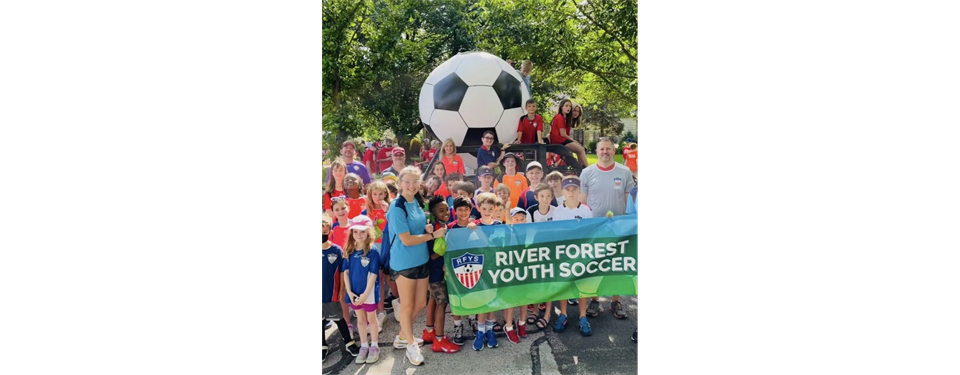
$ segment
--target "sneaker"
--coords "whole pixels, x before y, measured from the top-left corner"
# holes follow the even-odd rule
[[[579,303],[578,299],[569,299],[568,301],[568,305],[575,306],[579,304]]]
[[[329,319],[325,324],[325,328],[330,328],[334,325],[333,321],[329,321]]]
[[[377,314],[378,328],[378,333],[382,332],[386,315],[386,313],[385,312],[381,312]]]
[[[486,332],[486,336],[487,346],[490,348],[495,348],[499,345],[498,344],[497,340],[493,331],[488,331]]]
[[[476,331],[476,335],[473,346],[474,350],[479,351],[483,349],[485,342],[486,338],[486,334],[478,331]]]
[[[393,309],[393,314],[395,318],[398,323],[400,322],[400,318],[399,313],[401,310],[401,302],[399,298],[392,300],[391,305]]]
[[[351,355],[355,357],[358,356],[358,355],[360,351],[360,347],[353,341],[352,341],[346,345],[346,349],[349,353]]]
[[[384,305],[385,310],[393,310],[392,301],[398,298],[396,297],[391,294],[387,297],[383,299],[385,307]]]
[[[615,318],[620,319],[624,319],[628,316],[620,301],[615,301],[611,303],[611,307],[610,308],[613,313]]]
[[[585,316],[580,318],[579,324],[580,332],[583,336],[591,336],[592,334],[592,330],[587,319]]]
[[[632,336],[631,339],[634,342],[638,341],[637,340],[637,329],[635,329],[635,331]]]
[[[586,314],[591,317],[595,317],[598,316],[600,309],[600,305],[599,301],[595,300],[591,300],[588,305],[588,307],[586,311]]]
[[[414,345],[406,348],[406,357],[412,365],[418,366],[422,364],[424,359],[421,351],[419,346]]]
[[[325,362],[326,359],[328,354],[328,348],[327,346],[323,346],[322,349],[322,362]]]
[[[520,325],[519,324],[515,327],[517,327],[518,336],[521,338],[525,338],[527,337],[526,330],[526,324]]]
[[[455,325],[455,333],[454,337],[452,341],[457,345],[461,346],[465,344],[465,340],[463,336],[463,326],[462,324],[458,326]]]
[[[366,362],[367,356],[369,351],[369,347],[361,347],[359,351],[359,353],[355,361],[355,363],[360,364],[362,364]]]
[[[507,335],[509,341],[519,345],[520,342],[520,337],[518,336],[518,332],[515,326],[514,329],[511,329],[505,328],[505,331]]]
[[[370,347],[368,352],[368,356],[365,363],[370,364],[374,363],[379,359],[380,349],[377,347]]]
[[[403,349],[408,347],[408,343],[407,340],[402,339],[397,335],[393,344],[394,348],[397,349]],[[419,338],[415,338],[415,343],[416,341],[418,347],[423,345],[423,340]]]
[[[557,320],[554,326],[554,332],[563,332],[567,323],[567,316],[563,314],[560,314],[557,318]]]
[[[435,331],[430,331],[428,332],[425,328],[423,331],[422,339],[424,343],[433,343],[436,338],[436,334]]]
[[[460,347],[452,342],[451,342],[449,338],[444,336],[439,337],[432,343],[431,348],[433,352],[455,353],[460,351]]]

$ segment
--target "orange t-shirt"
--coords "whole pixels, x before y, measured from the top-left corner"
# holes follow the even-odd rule
[[[446,174],[454,173],[455,172],[460,174],[461,176],[465,174],[465,168],[462,159],[459,155],[455,155],[452,159],[445,156],[441,158],[441,160],[445,167]]]
[[[447,187],[445,182],[440,185],[440,186],[435,192],[434,194],[437,195],[445,197],[450,197],[450,193]]]
[[[494,182],[494,188],[495,188],[502,183],[506,185],[510,190],[510,202],[507,212],[511,208],[517,206],[522,192],[529,188],[529,183],[526,177],[521,173],[517,173],[512,176],[504,174],[497,177]]]
[[[624,164],[633,172],[637,172],[638,168],[637,163],[638,154],[638,150],[632,149],[625,149],[623,153],[624,159]]]

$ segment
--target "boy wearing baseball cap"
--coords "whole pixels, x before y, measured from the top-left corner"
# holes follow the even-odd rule
[[[494,193],[493,185],[494,179],[494,175],[493,169],[487,166],[480,166],[478,170],[477,178],[480,183],[480,187],[476,191],[476,195],[484,193]]]
[[[534,190],[543,180],[544,174],[542,166],[538,161],[530,161],[526,167],[526,173],[525,175],[529,181],[528,188],[521,193],[518,203],[516,207],[527,209],[532,206],[537,204],[537,198]],[[551,203],[555,206],[558,205],[555,200]]]
[[[530,184],[524,174],[518,172],[519,160],[515,153],[509,152],[504,154],[501,164],[503,170],[503,174],[497,177],[493,187],[495,188],[502,184],[508,187],[510,191],[510,198],[509,202],[503,202],[505,206],[512,207],[517,207],[518,202],[522,193],[529,188]]]
[[[590,207],[580,201],[580,179],[575,176],[566,176],[561,182],[561,186],[565,199],[564,204],[556,209],[553,220],[576,220],[592,218],[593,213]],[[579,325],[580,331],[583,336],[590,336],[592,333],[587,317],[586,311],[587,305],[587,298],[579,298]],[[561,332],[565,329],[567,322],[567,309],[568,303],[559,303],[560,313],[554,326],[554,332]]]

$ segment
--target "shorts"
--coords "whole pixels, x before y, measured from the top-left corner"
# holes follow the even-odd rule
[[[432,283],[429,284],[429,288],[430,294],[437,304],[449,304],[448,296],[448,292],[445,281],[440,282]]]
[[[391,269],[390,274],[392,280],[396,281],[399,275],[409,279],[416,280],[427,278],[429,277],[429,269],[430,271],[429,261],[419,266],[398,271]]]
[[[565,140],[562,142],[558,144],[565,145],[569,144],[574,142],[570,140],[569,140]]]
[[[342,308],[340,302],[329,302],[322,304],[322,319],[331,320],[338,320],[342,319]]]
[[[374,312],[377,310],[377,304],[368,304],[356,305],[350,304],[350,308],[357,311]]]

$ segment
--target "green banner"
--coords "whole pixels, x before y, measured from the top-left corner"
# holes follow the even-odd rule
[[[444,256],[446,281],[452,313],[456,315],[470,315],[543,302],[596,296],[633,295],[637,294],[637,215],[627,215],[610,218],[599,218],[510,225],[482,226],[475,229],[451,229],[446,236],[447,251]]]

